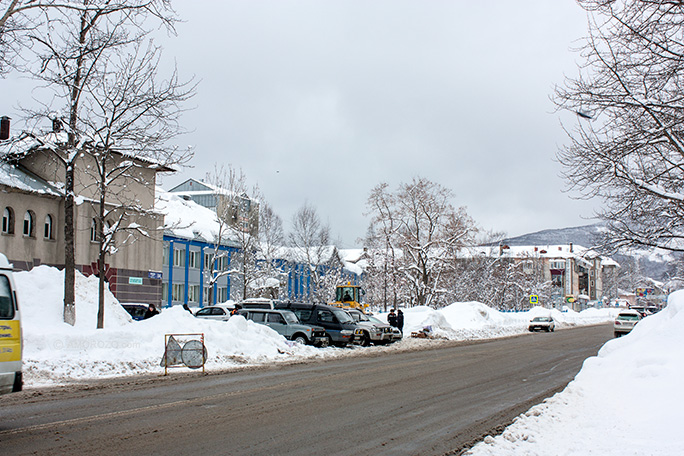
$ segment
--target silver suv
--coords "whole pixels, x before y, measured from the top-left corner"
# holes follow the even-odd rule
[[[239,311],[239,314],[256,323],[265,325],[276,331],[287,339],[302,344],[308,344],[316,346],[328,346],[328,339],[324,328],[316,326],[301,324],[297,317],[292,311],[286,310],[262,309],[244,309]]]
[[[359,343],[364,346],[370,345],[370,343],[377,344],[386,344],[393,341],[392,326],[385,324],[371,321],[367,315],[358,309],[345,309],[363,330],[363,336],[360,338]]]

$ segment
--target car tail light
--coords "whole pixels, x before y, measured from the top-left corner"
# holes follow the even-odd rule
[[[618,326],[622,324],[618,321],[615,321],[615,325],[619,325]]]

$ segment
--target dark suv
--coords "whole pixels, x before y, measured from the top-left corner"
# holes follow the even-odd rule
[[[283,302],[279,302],[275,305],[277,309],[286,309],[290,310],[296,314],[301,323],[311,325],[321,326],[325,329],[329,344],[339,346],[345,346],[350,343],[353,343],[356,339],[360,340],[363,336],[363,331],[348,313],[342,309],[322,304],[314,304]]]

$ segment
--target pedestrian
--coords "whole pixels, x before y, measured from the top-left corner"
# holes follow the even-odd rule
[[[239,304],[235,304],[235,306],[233,310],[230,313],[231,316],[236,315],[237,315],[242,308],[243,307]]]
[[[154,305],[155,304],[149,304],[148,308],[145,313],[144,318],[144,319],[148,319],[160,313],[159,312]]]
[[[403,332],[404,319],[404,315],[402,311],[403,310],[398,309],[397,314],[396,320],[397,324],[396,326],[399,330]]]
[[[394,327],[397,327],[397,317],[395,313],[394,309],[391,309],[389,314],[387,318],[388,324]]]

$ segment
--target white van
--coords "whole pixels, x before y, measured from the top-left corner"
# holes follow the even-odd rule
[[[23,385],[22,376],[22,340],[20,315],[12,273],[12,266],[5,255],[0,252],[0,394],[21,391]]]

